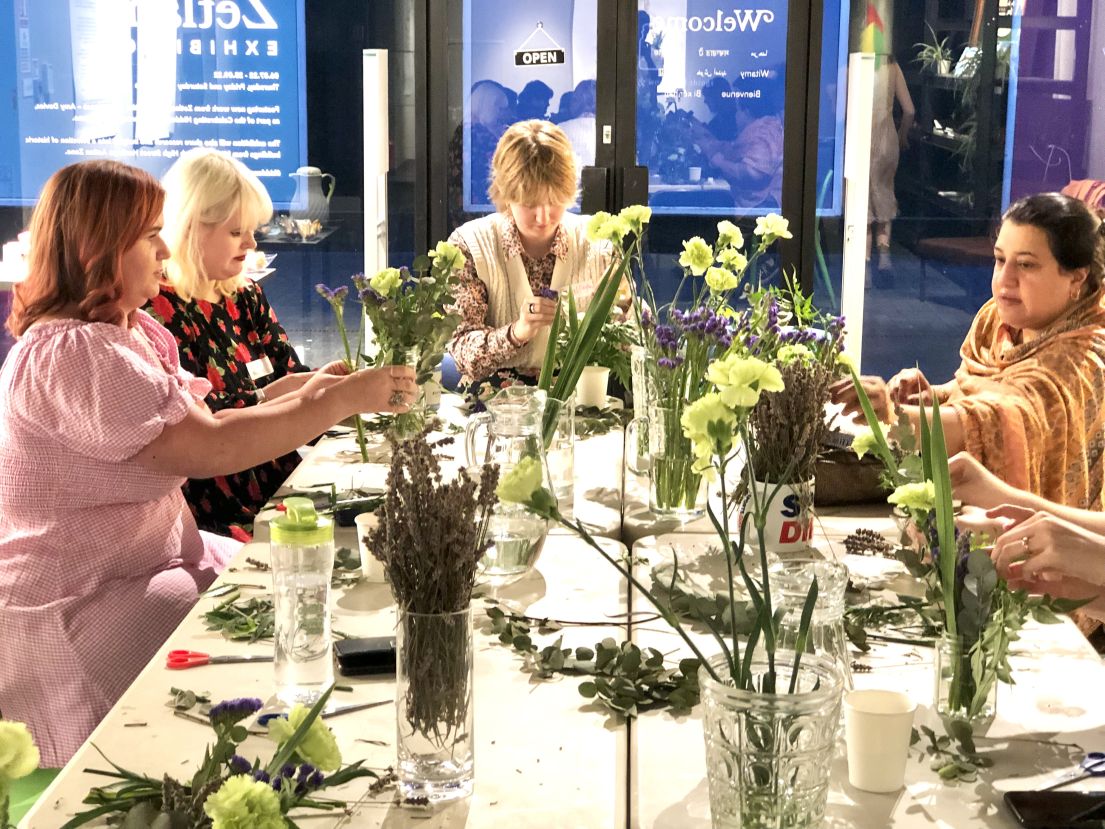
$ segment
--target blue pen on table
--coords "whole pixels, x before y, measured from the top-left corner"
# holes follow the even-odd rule
[[[1105,776],[1105,752],[1095,752],[1087,752],[1079,765],[1079,769],[1074,772],[1069,777],[1042,789],[1039,791],[1049,791],[1057,789],[1090,777]]]

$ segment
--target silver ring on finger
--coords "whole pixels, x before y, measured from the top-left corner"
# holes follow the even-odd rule
[[[1022,553],[1025,557],[1029,557],[1032,553],[1030,548],[1028,536],[1023,536],[1020,540],[1022,547]]]
[[[532,314],[536,312],[534,302],[533,304],[532,302],[528,304],[528,312]]]

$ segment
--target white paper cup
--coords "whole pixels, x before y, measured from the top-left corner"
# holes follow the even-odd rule
[[[893,691],[863,689],[848,692],[844,698],[845,736],[847,750],[849,783],[855,788],[874,793],[893,792],[902,789],[916,703],[906,694]]]
[[[688,178],[690,182],[695,183],[701,181],[702,171],[701,167],[693,166],[688,168]]]
[[[377,526],[378,520],[373,512],[365,512],[356,516],[355,520],[362,570],[362,576],[365,581],[376,583],[382,583],[386,582],[383,563],[372,555],[365,542],[365,538],[369,531]]]
[[[576,390],[576,405],[588,407],[603,408],[606,404],[607,391],[610,372],[609,368],[598,366],[585,366],[577,383]]]

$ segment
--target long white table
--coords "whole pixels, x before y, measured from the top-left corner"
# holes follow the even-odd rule
[[[370,798],[368,781],[358,780],[333,793],[350,801],[350,812],[307,818],[311,826],[553,827],[694,827],[710,825],[700,715],[650,711],[628,724],[609,717],[579,695],[577,678],[537,681],[521,670],[521,659],[489,636],[478,608],[476,640],[476,792],[470,800],[433,813],[396,805],[391,791]],[[999,717],[989,734],[1007,741],[985,741],[998,763],[975,784],[950,786],[937,780],[925,757],[915,753],[907,773],[907,789],[893,795],[869,795],[848,787],[842,742],[833,761],[828,827],[1005,827],[1015,825],[1000,802],[1001,791],[1045,785],[1058,779],[1079,757],[1072,744],[1091,750],[1103,747],[1105,708],[1094,704],[1105,679],[1099,659],[1069,622],[1059,626],[1028,629],[1013,658],[1017,687],[999,689]],[[223,665],[169,672],[163,664],[168,649],[184,647],[219,654],[271,651],[271,643],[244,646],[205,630],[200,618],[218,599],[202,599],[20,825],[32,829],[59,827],[77,810],[88,788],[106,782],[84,770],[105,767],[93,744],[122,766],[152,775],[190,776],[212,736],[211,729],[175,716],[167,706],[170,685],[211,692],[212,699],[272,695],[272,665]],[[629,596],[619,574],[578,539],[553,532],[533,575],[501,590],[498,596],[533,616],[601,624],[563,629],[564,647],[591,646],[605,636],[660,648],[673,659],[680,655],[681,641],[654,622],[633,626],[625,620],[649,607],[641,596]],[[622,533],[620,505],[633,499],[621,492],[621,431],[617,430],[577,445],[576,511],[602,534]],[[284,494],[333,483],[339,488],[383,485],[387,457],[378,449],[370,466],[361,466],[349,436],[321,441],[287,483]],[[387,705],[330,719],[346,761],[364,758],[368,765],[381,769],[395,762],[394,707]],[[874,670],[855,676],[858,686],[906,689],[925,706],[931,701],[932,672],[927,653],[881,647],[865,660]],[[386,634],[394,628],[394,610],[386,586],[361,583],[335,593],[334,627],[353,636]],[[871,518],[871,509],[821,509],[817,547],[826,555],[839,555],[839,540],[860,525],[891,532],[889,518]],[[267,560],[266,531],[261,521],[256,541],[245,547],[220,581],[268,586],[268,575],[244,569],[246,557]],[[634,546],[635,554],[655,558],[673,543],[685,550],[713,543],[688,526],[678,535],[644,539]],[[335,692],[334,705],[394,698],[392,679],[355,679],[353,694]],[[268,758],[272,744],[253,736],[242,746],[244,756]],[[336,543],[356,549],[354,530],[339,527]],[[595,509],[593,492],[619,495]],[[921,711],[918,721],[933,723],[931,712]],[[614,540],[607,540],[611,550],[624,551]]]

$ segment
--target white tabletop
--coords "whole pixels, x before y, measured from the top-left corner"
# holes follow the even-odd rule
[[[885,796],[858,791],[848,784],[842,731],[832,765],[825,827],[880,829],[887,827],[941,827],[947,829],[1018,826],[1000,799],[1005,791],[1042,787],[1059,780],[1081,760],[1082,752],[1099,748],[1105,739],[1105,707],[1100,704],[1101,688],[1105,687],[1105,666],[1072,622],[1066,620],[1055,626],[1030,623],[1010,652],[1015,686],[999,685],[997,719],[977,745],[996,761],[971,784],[942,782],[929,767],[930,758],[918,749],[912,751],[906,774],[906,789]],[[710,827],[701,713],[699,709],[679,717],[666,712],[640,717],[631,726],[630,826],[663,829]],[[931,709],[933,694],[932,649],[889,644],[875,646],[868,655],[855,654],[857,661],[872,668],[869,673],[855,673],[856,687],[898,690],[910,694],[920,705],[914,725],[928,725],[942,735],[942,727]],[[691,565],[716,539],[709,535],[682,533],[645,539],[633,546],[634,554],[656,562],[669,559],[674,548],[682,565]],[[655,625],[634,628],[634,642],[662,650],[672,659],[692,654],[675,634]],[[866,519],[820,514],[820,524],[827,537],[838,541],[859,526],[890,532],[890,519]],[[702,629],[693,636],[705,653],[715,653],[718,647]],[[816,546],[824,555],[843,556],[842,545],[821,540]],[[849,556],[844,563],[878,569],[879,559],[856,562]],[[1070,788],[1105,789],[1095,778]],[[903,571],[894,589],[911,582]],[[635,609],[642,608],[642,600],[634,596]],[[884,562],[886,568],[901,567],[893,562]]]

